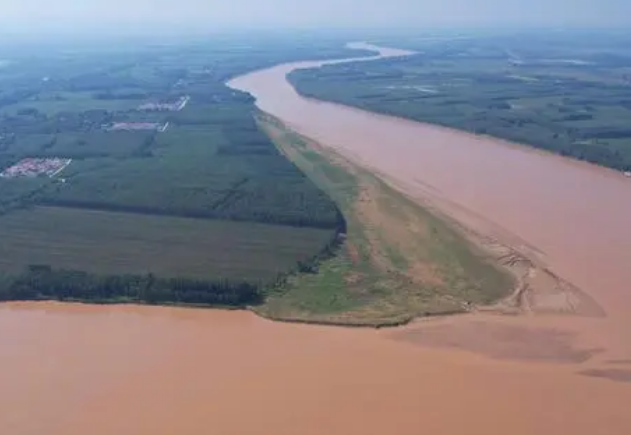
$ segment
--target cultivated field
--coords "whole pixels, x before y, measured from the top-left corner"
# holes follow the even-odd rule
[[[345,229],[345,221],[335,203],[277,150],[253,121],[253,98],[224,86],[227,78],[269,65],[312,57],[339,57],[356,54],[341,48],[341,41],[308,42],[271,39],[254,43],[237,40],[218,43],[170,45],[98,52],[89,49],[9,52],[13,60],[0,71],[0,174],[0,227],[0,299],[64,299],[209,304],[241,306],[259,301],[267,288],[283,281],[289,273],[313,270],[322,257],[331,256]],[[73,162],[60,173],[47,162],[69,162]]]
[[[119,274],[142,275],[150,272],[166,277],[187,277],[218,280],[222,279],[252,281],[274,279],[278,273],[292,269],[298,260],[307,260],[325,244],[330,236],[329,230],[301,229],[271,225],[200,219],[141,215],[49,207],[38,207],[31,210],[22,210],[0,217],[0,273],[17,274],[30,265],[48,265],[58,269],[80,270],[102,275]]]

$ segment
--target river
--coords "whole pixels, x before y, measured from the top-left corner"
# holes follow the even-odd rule
[[[631,328],[631,268],[628,263],[631,258],[631,179],[617,172],[521,146],[445,128],[372,113],[340,105],[301,97],[284,78],[286,74],[296,69],[320,66],[329,62],[303,62],[283,65],[236,78],[229,86],[251,93],[256,98],[259,108],[281,119],[298,132],[338,151],[381,174],[394,185],[420,201],[427,202],[469,227],[499,239],[518,249],[574,285],[591,298],[601,316],[597,321],[589,315],[564,319],[538,319],[538,323],[563,323],[584,339],[587,346],[607,351],[607,358],[618,360],[631,359],[631,341],[626,337]],[[373,47],[382,57],[405,56],[402,50]]]
[[[630,212],[631,183],[612,172],[496,141],[299,97],[284,79],[289,70],[318,63],[301,63],[272,68],[235,79],[230,85],[253,93],[260,107],[325,145],[332,146],[377,171],[420,201],[430,200],[461,221],[520,243],[555,271],[593,297],[602,309],[602,315],[536,315],[508,317],[479,314],[416,323],[398,330],[356,330],[275,323],[244,312],[125,306],[92,306],[45,303],[8,304],[0,306],[0,433],[10,435],[150,435],[245,434],[416,435],[424,433],[452,435],[631,434],[631,374],[631,352],[625,336],[631,325],[631,316],[625,315],[630,305],[625,285],[631,274],[624,261],[631,257],[631,234],[623,225]],[[383,51],[383,55],[403,55],[397,51]]]

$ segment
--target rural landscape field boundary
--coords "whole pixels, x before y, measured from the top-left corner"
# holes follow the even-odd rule
[[[288,44],[280,41],[263,41],[240,52],[239,40],[233,49],[224,45],[161,47],[146,52],[142,62],[129,62],[128,52],[113,52],[110,57],[83,51],[71,55],[53,51],[40,57],[14,53],[16,61],[0,73],[0,85],[9,90],[0,97],[0,301],[31,300],[53,300],[104,303],[172,304],[244,308],[261,302],[267,288],[281,284],[287,275],[313,271],[321,260],[333,254],[345,231],[345,222],[336,205],[281,153],[255,125],[253,97],[226,87],[226,80],[253,70],[304,58],[310,52],[329,59],[365,53],[342,48],[339,42]],[[51,73],[42,80],[43,70]]]

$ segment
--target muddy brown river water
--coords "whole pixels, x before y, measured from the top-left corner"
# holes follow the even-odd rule
[[[278,66],[235,79],[230,85],[256,95],[260,107],[290,124],[300,132],[337,149],[380,172],[393,184],[479,231],[486,232],[522,249],[582,290],[598,308],[585,313],[512,316],[478,314],[415,323],[403,329],[377,331],[290,325],[267,321],[245,312],[118,306],[99,307],[45,303],[0,305],[0,435],[144,435],[253,434],[404,435],[435,434],[508,435],[573,434],[624,435],[631,433],[631,339],[631,294],[626,287],[631,280],[631,234],[627,223],[631,215],[631,181],[615,173],[508,144],[299,97],[285,81],[287,71],[317,62]],[[383,50],[382,55],[398,55],[402,52]]]

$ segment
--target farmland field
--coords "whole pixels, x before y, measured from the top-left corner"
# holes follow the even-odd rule
[[[2,112],[6,114],[15,114],[24,109],[35,107],[40,111],[48,115],[54,115],[60,112],[66,112],[90,110],[106,110],[110,111],[121,110],[132,110],[142,102],[142,99],[112,99],[96,98],[91,92],[60,92],[48,94],[38,95],[17,103],[3,107]]]
[[[330,238],[329,230],[303,229],[254,223],[244,223],[216,220],[141,215],[48,207],[38,207],[33,210],[22,210],[0,217],[0,272],[18,273],[31,264],[48,264],[54,268],[82,270],[97,274],[144,274],[158,270],[161,276],[221,279],[257,280],[272,279],[280,272],[291,269],[297,260],[306,260]]]
[[[254,122],[254,105],[251,96],[229,89],[223,82],[232,76],[273,64],[313,57],[341,57],[363,53],[346,50],[340,40],[293,40],[291,45],[279,38],[265,38],[255,42],[229,38],[218,42],[201,41],[152,46],[57,48],[43,52],[35,48],[8,51],[11,61],[0,72],[0,172],[20,162],[27,166],[42,159],[72,162],[61,171],[10,170],[0,181],[0,299],[60,299],[243,306],[259,302],[266,290],[297,272],[313,272],[322,258],[332,255],[345,231],[346,223],[337,205],[280,152]]]

